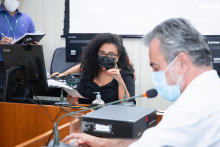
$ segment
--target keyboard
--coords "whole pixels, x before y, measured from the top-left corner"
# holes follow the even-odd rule
[[[66,80],[66,76],[58,77],[52,76],[54,77],[49,78],[57,81],[63,80]]]
[[[57,102],[59,101],[47,100],[42,100],[34,99],[30,99],[24,98],[26,99],[22,98],[13,98],[13,102],[16,103],[22,103],[35,104],[50,105],[55,105],[56,101]]]

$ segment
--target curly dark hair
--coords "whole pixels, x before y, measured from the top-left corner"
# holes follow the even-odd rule
[[[99,34],[94,37],[86,46],[82,53],[81,58],[81,69],[83,69],[80,73],[84,75],[86,72],[88,80],[93,80],[94,77],[98,77],[100,71],[100,67],[98,64],[98,52],[101,46],[106,43],[113,44],[116,46],[118,53],[119,56],[120,54],[120,57],[117,63],[118,67],[125,70],[132,72],[134,72],[134,70],[133,65],[129,64],[129,58],[125,48],[123,45],[123,41],[121,37],[115,34],[105,33],[101,34]]]

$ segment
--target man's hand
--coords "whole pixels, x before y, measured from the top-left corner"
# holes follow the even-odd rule
[[[73,133],[69,135],[64,138],[63,141],[65,142],[71,139],[76,139],[78,140],[74,142],[74,146],[90,147],[101,147],[103,142],[103,139],[98,138],[93,136],[82,133]]]
[[[36,41],[33,42],[35,43],[29,43],[32,45],[40,45],[40,43]]]
[[[36,41],[34,41],[34,44],[39,45],[40,45],[40,43]]]
[[[13,42],[13,38],[9,37],[11,38],[5,37],[4,36],[0,42],[0,44],[11,44]]]
[[[67,136],[63,139],[63,142],[65,142],[71,139],[78,139],[74,142],[74,146],[81,147],[126,147],[128,146],[135,141],[138,141],[136,140],[131,139],[133,140],[116,139],[112,139],[100,138],[92,136],[87,134],[81,133],[73,133]]]

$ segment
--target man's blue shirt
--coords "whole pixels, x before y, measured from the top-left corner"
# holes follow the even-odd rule
[[[6,15],[10,23],[13,30],[14,32],[16,21],[16,20],[18,17],[17,28],[15,31],[15,39],[17,39],[24,35],[26,33],[35,33],[35,27],[32,18],[28,15],[24,13],[20,12],[17,8],[17,12],[16,14],[12,16],[5,10],[4,9],[2,5],[0,5],[0,32],[1,34],[2,33],[8,37],[10,37],[14,38],[13,33],[11,30],[9,25],[6,19],[5,15]],[[2,61],[2,54],[0,49],[0,61]],[[3,36],[0,34],[0,40],[5,36]]]

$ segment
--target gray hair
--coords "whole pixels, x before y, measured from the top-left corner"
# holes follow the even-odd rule
[[[182,18],[174,18],[165,21],[160,24],[154,28],[151,32],[144,36],[144,43],[149,46],[151,42],[155,37],[159,39],[160,41],[160,48],[164,55],[165,60],[168,64],[169,63],[181,52],[183,52],[187,54],[190,58],[193,63],[198,66],[212,66],[212,59],[211,52],[206,42],[206,38],[199,33],[190,23],[190,22]]]

